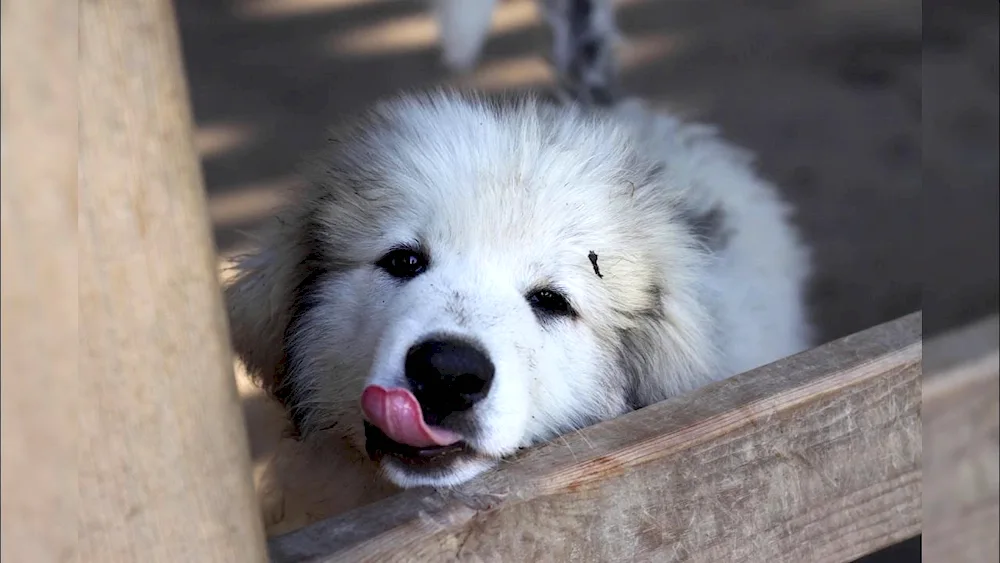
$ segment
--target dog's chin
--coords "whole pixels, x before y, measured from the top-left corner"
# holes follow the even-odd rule
[[[383,473],[388,480],[402,488],[410,488],[424,486],[447,487],[458,485],[467,481],[492,468],[497,463],[496,459],[478,452],[471,446],[463,441],[452,445],[427,448],[415,448],[394,442],[372,425],[365,423],[365,450],[371,459],[380,464]]]
[[[403,488],[409,488],[429,486],[434,487],[450,487],[459,485],[476,477],[494,467],[498,461],[492,459],[480,457],[457,457],[451,460],[447,465],[430,468],[424,467],[414,467],[393,457],[385,457],[380,462],[383,473],[387,479],[397,486]]]

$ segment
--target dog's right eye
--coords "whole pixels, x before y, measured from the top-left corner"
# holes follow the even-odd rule
[[[544,288],[533,291],[526,296],[528,303],[537,314],[548,316],[558,316],[573,317],[577,314],[564,295],[558,291],[553,289]]]
[[[419,251],[407,248],[402,248],[391,251],[381,258],[375,265],[380,268],[392,276],[401,279],[411,279],[421,274],[426,270],[428,263],[426,255]]]

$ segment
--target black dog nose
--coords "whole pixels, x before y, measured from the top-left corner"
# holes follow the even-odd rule
[[[457,340],[430,340],[415,345],[408,351],[405,363],[405,374],[422,409],[425,421],[429,424],[436,424],[449,414],[467,410],[487,396],[494,377],[494,366],[490,359],[478,348],[468,343]]]

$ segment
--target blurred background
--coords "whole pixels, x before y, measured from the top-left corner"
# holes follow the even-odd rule
[[[926,288],[925,321],[930,333],[997,310],[997,255],[998,155],[997,1],[924,3],[907,0],[618,0],[617,19],[625,40],[621,55],[624,91],[696,119],[717,123],[728,137],[758,153],[760,170],[798,207],[797,221],[815,252],[817,269],[812,289],[813,312],[825,339],[839,337],[917,310]],[[545,88],[553,85],[548,31],[533,0],[500,1],[483,55],[476,69],[463,77],[449,74],[440,62],[436,26],[424,3],[416,0],[176,0],[217,244],[224,255],[238,251],[248,240],[246,233],[270,218],[285,189],[297,182],[296,165],[303,152],[320,147],[326,127],[361,110],[375,99],[412,88],[453,84],[492,90]]]
[[[998,309],[998,3],[994,1],[925,2],[902,0],[618,0],[617,19],[625,40],[621,54],[624,92],[696,119],[718,124],[729,138],[757,153],[762,174],[776,183],[798,210],[796,219],[815,254],[816,270],[811,289],[812,311],[826,341],[923,308],[926,336],[980,317]],[[534,0],[500,1],[485,50],[477,68],[462,77],[451,74],[441,65],[436,26],[424,3],[413,0],[176,0],[216,241],[223,256],[238,252],[249,240],[247,232],[269,220],[285,189],[297,183],[296,165],[302,153],[320,147],[326,126],[357,113],[375,99],[413,88],[449,83],[495,91],[552,87],[549,34]],[[918,546],[912,542],[880,556],[883,561],[912,560]]]

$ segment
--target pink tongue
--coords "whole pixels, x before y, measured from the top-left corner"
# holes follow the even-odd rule
[[[398,443],[420,448],[449,445],[460,441],[461,437],[450,431],[430,427],[424,422],[420,405],[415,397],[410,391],[400,388],[387,389],[376,385],[370,385],[364,389],[361,398],[362,409],[369,422],[380,429],[389,438]]]

